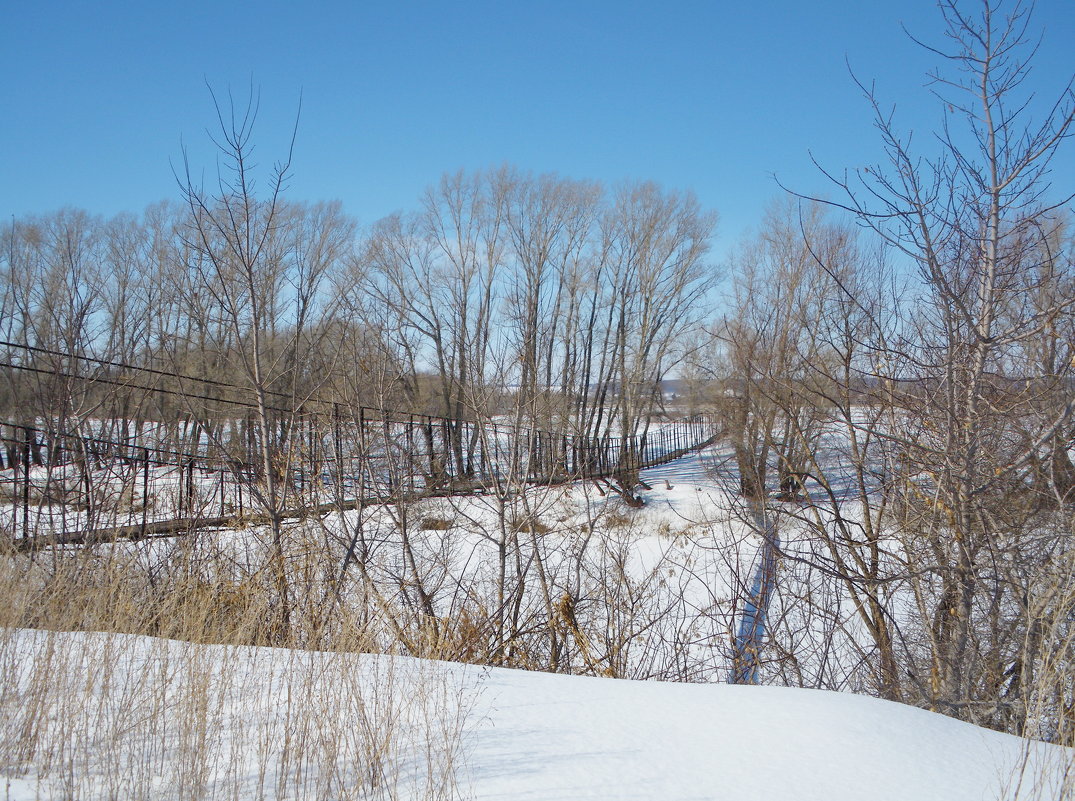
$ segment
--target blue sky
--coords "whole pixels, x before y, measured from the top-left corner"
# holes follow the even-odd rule
[[[924,87],[924,72],[938,60],[909,42],[900,24],[929,41],[940,42],[940,16],[933,1],[759,0],[753,3],[703,2],[323,2],[295,3],[13,2],[7,4],[0,41],[0,109],[0,214],[6,219],[73,205],[107,216],[178,195],[171,165],[180,163],[183,141],[194,164],[213,168],[205,131],[215,120],[205,82],[243,97],[252,80],[262,94],[256,138],[260,161],[267,164],[284,152],[301,93],[302,105],[290,197],[305,200],[339,199],[363,224],[414,205],[421,190],[447,171],[511,163],[525,169],[612,182],[652,178],[668,188],[691,189],[721,216],[718,253],[758,221],[767,201],[779,192],[772,175],[809,194],[830,191],[809,156],[836,170],[875,163],[882,155],[868,109],[848,73],[847,62],[893,104],[903,127],[925,132],[934,128],[940,111]],[[1035,19],[1046,35],[1033,79],[1045,95],[1055,92],[1075,67],[1075,1],[1040,0]],[[1075,171],[1074,146],[1057,169],[1069,186]]]

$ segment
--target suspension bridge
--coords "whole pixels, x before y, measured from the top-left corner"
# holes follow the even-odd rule
[[[228,527],[265,521],[271,517],[297,518],[392,501],[495,491],[521,484],[556,484],[579,480],[632,481],[640,470],[672,461],[711,443],[718,434],[713,419],[705,414],[681,419],[653,418],[638,433],[628,436],[581,434],[544,430],[503,419],[465,420],[311,400],[295,409],[274,408],[256,424],[251,404],[183,394],[198,404],[176,404],[171,420],[160,414],[73,418],[30,424],[0,423],[0,525],[16,548],[28,548],[109,540],[175,536],[201,529]],[[95,382],[132,388],[131,381],[97,377]],[[85,380],[51,371],[52,380]],[[10,369],[42,370],[8,363]]]

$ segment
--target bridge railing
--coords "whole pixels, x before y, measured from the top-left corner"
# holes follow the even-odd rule
[[[253,515],[268,508],[298,510],[391,498],[478,491],[498,483],[554,483],[624,475],[677,458],[711,441],[716,431],[708,416],[652,424],[647,432],[634,437],[588,437],[506,426],[495,422],[455,422],[440,418],[365,410],[348,415],[337,409],[330,415],[298,414],[269,451],[262,449],[257,433],[237,420],[225,428],[206,421],[182,421],[182,425],[147,422],[84,421],[72,427],[0,424],[0,528],[15,538],[121,526],[147,533],[153,523],[166,520],[217,521]],[[276,498],[267,498],[266,470],[274,470]]]

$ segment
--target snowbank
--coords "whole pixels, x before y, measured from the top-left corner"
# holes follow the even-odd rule
[[[229,798],[277,798],[284,783],[276,782],[277,732],[302,731],[305,724],[295,716],[294,699],[300,685],[309,698],[322,698],[321,678],[336,687],[343,675],[352,686],[350,708],[363,714],[351,724],[336,700],[317,705],[318,731],[347,736],[349,727],[400,734],[389,757],[402,763],[385,771],[394,777],[389,793],[350,792],[345,775],[333,776],[342,797],[429,797],[429,774],[416,783],[413,764],[434,758],[438,737],[458,737],[452,779],[461,798],[547,801],[590,799],[752,799],[803,801],[1047,799],[1062,795],[1055,784],[1035,794],[1032,784],[1069,766],[1070,754],[1063,749],[1030,743],[915,708],[855,695],[774,687],[658,683],[557,675],[359,654],[298,653],[277,649],[204,646],[126,635],[19,632],[5,634],[5,666],[26,700],[35,685],[31,662],[60,647],[81,655],[62,663],[82,675],[48,711],[50,716],[83,716],[85,721],[64,724],[63,731],[75,733],[111,725],[102,709],[122,708],[130,721],[152,720],[149,709],[131,711],[132,683],[111,679],[128,700],[118,708],[101,701],[108,688],[91,680],[102,655],[113,654],[113,662],[142,683],[173,682],[165,694],[147,690],[145,698],[168,698],[163,716],[181,715],[185,694],[180,666],[189,664],[204,696],[227,708],[225,725],[202,724],[212,734],[214,761],[207,764],[200,797],[216,797],[237,767],[221,757],[257,743],[270,764],[229,784]],[[80,776],[50,777],[31,759],[18,771],[9,751],[0,767],[7,798],[18,801],[64,794]],[[131,759],[124,742],[154,753],[168,770],[168,744],[152,749],[146,741],[182,729],[181,720],[111,735],[90,764],[103,775]],[[398,716],[412,707],[416,692],[454,702],[425,703],[404,730],[375,719],[377,715]],[[16,722],[26,725],[9,681],[3,702],[4,738],[10,744]],[[330,764],[335,772],[342,765],[335,750],[331,761],[308,758],[301,768],[307,772]],[[84,785],[79,798],[103,797],[104,783]],[[1024,765],[1027,787],[1017,796],[1013,790]],[[166,798],[175,789],[159,782],[153,797]],[[56,681],[57,660],[51,656],[49,681]],[[325,729],[325,714],[342,717]],[[408,744],[435,750],[415,754]],[[306,775],[307,786],[317,786],[317,777]],[[222,681],[224,691],[204,685]],[[273,719],[289,713],[285,725]]]

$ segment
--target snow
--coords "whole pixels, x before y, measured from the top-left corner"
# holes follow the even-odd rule
[[[132,672],[147,664],[167,664],[172,677],[188,659],[201,677],[220,677],[225,664],[232,673],[225,689],[208,692],[228,709],[227,726],[209,729],[219,754],[252,743],[272,743],[265,732],[303,729],[291,717],[286,728],[256,712],[284,715],[284,701],[312,676],[333,676],[342,658],[354,683],[377,701],[373,712],[405,718],[409,700],[424,686],[426,697],[463,699],[459,708],[442,702],[426,705],[415,719],[430,725],[434,738],[460,720],[463,761],[457,777],[460,795],[482,801],[577,801],[581,799],[757,799],[800,801],[929,801],[984,801],[1017,797],[1008,793],[1026,756],[1028,777],[1069,765],[1069,755],[1060,748],[1034,744],[919,709],[856,695],[779,687],[660,683],[559,675],[362,654],[291,653],[279,649],[202,646],[128,635],[14,632],[15,650],[40,655],[45,638],[56,637],[93,655],[126,650],[123,665]],[[62,793],[59,783],[23,776],[4,764],[7,800],[22,801]],[[421,789],[402,772],[396,788],[400,798],[422,797]],[[258,798],[256,775],[240,781],[242,800]],[[122,761],[113,739],[99,754],[100,759]],[[74,703],[102,728],[110,725],[87,705]],[[1023,792],[1018,798],[1056,798],[1055,786],[1039,796]],[[161,727],[161,731],[179,731],[179,720]],[[452,720],[430,721],[431,711]],[[139,748],[152,752],[134,732]],[[16,718],[5,711],[6,727]],[[162,782],[159,797],[170,798]]]
[[[130,742],[152,754],[163,777],[171,769],[171,745],[146,746],[155,733],[109,717],[127,708],[102,701],[103,685],[91,680],[101,654],[123,651],[123,670],[173,685],[144,697],[178,719],[159,730],[180,730],[186,687],[182,665],[190,665],[190,681],[219,682],[220,722],[209,727],[219,754],[238,754],[228,788],[211,795],[245,801],[275,797],[273,777],[288,770],[273,763],[281,731],[342,736],[355,729],[354,709],[372,716],[371,730],[391,729],[400,737],[390,798],[426,798],[436,775],[417,768],[441,747],[460,749],[454,775],[460,797],[478,800],[685,799],[792,801],[1007,801],[1058,798],[1072,788],[1059,784],[1075,762],[1072,752],[977,727],[921,709],[852,694],[780,687],[643,681],[560,675],[362,654],[329,654],[195,645],[120,634],[0,631],[0,667],[18,676],[19,692],[0,692],[0,744],[17,736],[16,725],[27,720],[17,705],[33,685],[34,663],[53,637],[80,653],[65,684],[56,683],[52,715],[83,715],[85,720],[62,729],[76,733],[112,726],[97,752],[90,736],[86,771],[130,770],[134,756],[115,745]],[[645,471],[647,506],[636,512],[626,538],[640,579],[656,566],[681,576],[667,591],[694,609],[702,609],[712,594],[723,592],[718,560],[696,544],[678,544],[676,531],[728,518],[730,498],[711,477],[724,456],[712,450]],[[478,530],[491,515],[482,498],[429,501],[428,512],[461,512],[473,525],[452,530],[457,576],[474,571],[491,547]],[[71,777],[55,776],[40,764],[0,760],[0,790],[9,801],[68,796]],[[563,514],[565,531],[607,500],[587,489],[573,488],[541,514]],[[331,782],[348,782],[347,754],[364,749],[360,741],[304,764],[302,770],[332,772]],[[277,700],[295,695],[308,701],[314,724],[295,718],[295,705]],[[104,781],[83,785],[79,798],[108,798]],[[179,785],[162,780],[156,787],[163,799]],[[113,682],[133,698],[143,697],[118,679]],[[697,553],[714,563],[690,567]],[[218,776],[206,786],[222,788],[227,778]],[[217,760],[207,770],[225,770]]]
[[[865,697],[810,690],[754,686],[677,684],[544,675],[492,670],[484,692],[489,704],[490,727],[476,734],[471,763],[476,799],[594,799],[782,799],[839,801],[933,799],[951,801],[1001,798],[1001,791],[1020,763],[1024,744],[1019,740],[925,711]]]

